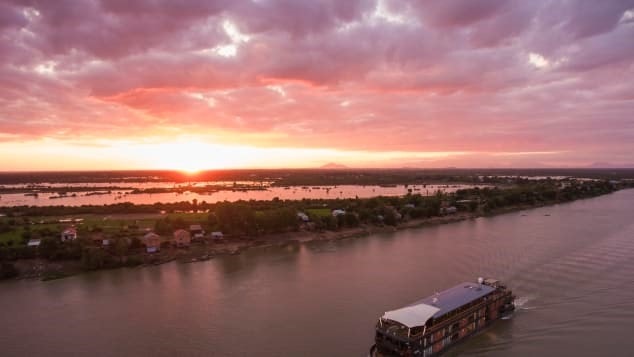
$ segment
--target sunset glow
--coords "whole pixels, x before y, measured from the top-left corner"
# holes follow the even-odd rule
[[[356,167],[544,167],[633,166],[634,138],[633,104],[634,50],[634,5],[627,1],[592,2],[593,12],[576,1],[467,1],[415,2],[391,0],[318,1],[134,2],[88,0],[68,3],[51,1],[1,3],[0,32],[5,40],[0,47],[0,157],[3,170],[167,168],[188,171],[221,168],[264,167],[318,167],[330,162]]]

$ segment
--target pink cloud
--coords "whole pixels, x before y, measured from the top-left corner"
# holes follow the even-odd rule
[[[131,1],[10,1],[0,4],[0,35],[13,41],[0,41],[0,129],[5,138],[23,138],[79,136],[90,138],[131,138],[176,128],[195,133],[232,133],[231,140],[239,140],[240,135],[268,134],[256,139],[258,145],[388,151],[561,152],[576,160],[580,151],[600,162],[634,151],[632,87],[628,80],[634,73],[634,22],[621,20],[627,10],[634,9],[633,1],[478,1],[456,0],[429,2],[387,0],[382,3],[390,14],[380,14],[377,1],[279,1]],[[537,65],[529,61],[531,54],[543,60]]]

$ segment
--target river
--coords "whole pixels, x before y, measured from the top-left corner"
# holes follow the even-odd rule
[[[384,311],[394,309],[457,283],[487,276],[504,280],[518,296],[519,307],[511,319],[498,321],[490,328],[450,350],[449,356],[630,356],[634,347],[631,331],[634,327],[634,190],[625,190],[601,197],[452,224],[373,235],[365,238],[249,250],[241,255],[190,264],[171,263],[154,267],[104,271],[53,281],[15,281],[0,283],[1,332],[2,356],[42,356],[65,355],[126,356],[364,356],[372,343],[374,323]]]

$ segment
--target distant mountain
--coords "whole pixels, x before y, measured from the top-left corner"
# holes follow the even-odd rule
[[[608,162],[595,162],[588,166],[591,168],[630,168],[634,167],[634,164],[630,163],[631,164],[616,164]]]
[[[594,168],[610,168],[614,166],[613,164],[606,162],[595,162],[591,164],[590,163],[589,167]]]
[[[325,169],[345,169],[349,168],[348,166],[331,162],[324,165],[320,166],[320,168]]]

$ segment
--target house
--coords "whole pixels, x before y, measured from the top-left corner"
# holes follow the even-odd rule
[[[152,253],[160,251],[160,236],[152,232],[150,232],[143,236],[142,241],[143,243],[146,247],[146,252],[148,253]]]
[[[38,247],[40,245],[41,241],[40,239],[30,239],[27,244],[28,247]]]
[[[407,204],[406,204],[402,207],[409,209],[413,209],[417,207],[413,204],[409,203]]]
[[[77,232],[75,228],[73,227],[69,227],[62,231],[61,236],[61,240],[62,242],[70,240],[74,240],[77,239]]]
[[[215,232],[211,232],[211,237],[214,239],[223,239],[224,237],[223,233],[219,231],[213,231]]]
[[[335,217],[339,216],[340,215],[345,215],[346,213],[346,211],[341,209],[336,209],[332,210],[332,216]]]
[[[308,215],[302,212],[297,212],[297,216],[300,221],[305,222],[309,222],[310,219],[309,219]]]
[[[452,214],[457,212],[457,208],[454,206],[447,206],[449,207],[444,207],[440,208],[440,214]]]
[[[179,229],[173,232],[173,244],[177,246],[178,247],[189,247],[191,243],[191,236],[189,232],[183,229]]]
[[[197,224],[198,225],[190,225],[189,232],[194,239],[200,239],[204,238],[205,232],[202,228],[202,226]]]

